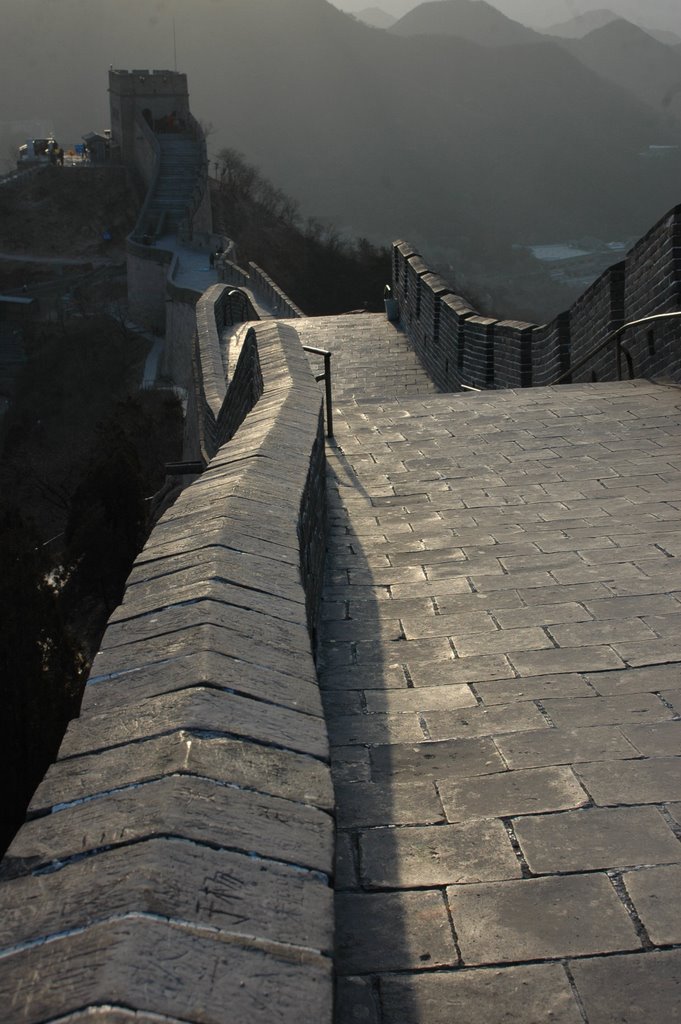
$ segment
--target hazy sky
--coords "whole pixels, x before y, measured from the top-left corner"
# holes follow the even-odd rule
[[[611,9],[635,21],[648,24],[652,27],[669,28],[681,33],[681,5],[678,0],[488,0],[492,5],[510,17],[533,27],[546,27],[571,18],[588,10]],[[425,0],[330,0],[340,9],[353,12],[369,7],[377,7],[396,16],[401,16]]]

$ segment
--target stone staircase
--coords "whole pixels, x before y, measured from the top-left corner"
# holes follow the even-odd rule
[[[169,234],[178,232],[190,202],[197,180],[200,162],[200,145],[191,135],[167,134],[158,134],[161,156],[159,177],[147,211],[147,222],[157,225],[163,220],[163,232]]]
[[[396,397],[429,395],[438,394],[438,389],[426,372],[400,326],[387,320],[383,314],[360,313],[325,317],[306,318],[295,321],[295,327],[303,345],[316,346],[331,350],[333,354],[332,375],[334,401],[361,403]]]

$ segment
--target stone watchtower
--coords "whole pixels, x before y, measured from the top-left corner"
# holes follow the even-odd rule
[[[187,78],[185,74],[167,70],[109,70],[109,87],[112,146],[116,158],[132,171],[140,197],[145,194],[135,228],[127,240],[128,308],[132,319],[160,333],[166,332],[168,360],[179,350],[185,361],[177,379],[190,379],[192,342],[175,345],[173,331],[168,319],[186,299],[178,297],[179,261],[172,256],[182,247],[203,248],[206,253],[213,250],[211,196],[208,181],[208,165],[205,135],[200,125],[190,111]],[[199,293],[206,287],[202,278]]]
[[[109,86],[112,145],[120,154],[124,163],[134,163],[136,158],[136,118],[141,114],[151,129],[181,130],[189,122],[189,98],[186,74],[167,70],[113,70],[109,70]]]

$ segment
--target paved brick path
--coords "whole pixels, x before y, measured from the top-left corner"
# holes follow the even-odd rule
[[[336,448],[328,453],[333,546],[325,594],[322,681],[333,749],[339,813],[337,880],[339,1024],[668,1024],[681,1020],[681,402],[681,390],[639,382],[464,395],[436,395],[382,317],[346,317],[327,324],[324,343],[336,350]]]

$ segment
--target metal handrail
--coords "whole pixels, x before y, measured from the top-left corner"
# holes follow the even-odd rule
[[[622,381],[622,354],[623,350],[632,376],[633,366],[630,353],[622,347],[621,336],[630,328],[656,321],[670,319],[681,319],[681,311],[671,311],[645,317],[625,323],[612,332],[600,343],[586,355],[557,378],[551,382],[549,386],[561,384],[574,373],[584,367],[597,355],[611,344],[616,343],[616,356],[617,380]]]
[[[331,377],[331,352],[327,350],[311,346],[303,346],[303,350],[307,353],[323,356],[324,360],[324,373],[315,376],[316,382],[325,381],[325,404],[327,427],[327,437],[332,438],[333,434],[332,390]]]

